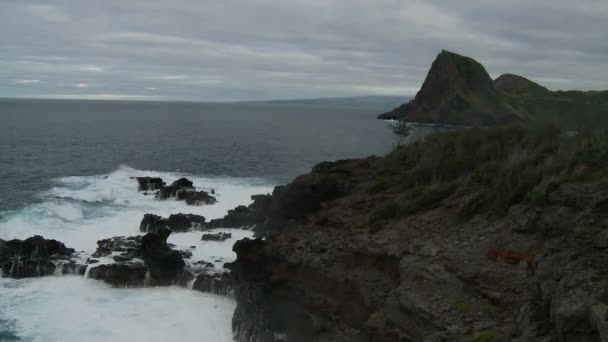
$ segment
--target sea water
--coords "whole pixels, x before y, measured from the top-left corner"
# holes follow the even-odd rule
[[[287,181],[320,161],[386,153],[393,141],[385,124],[374,119],[375,113],[364,107],[242,104],[225,105],[209,104],[37,101],[0,101],[0,239],[25,238],[36,235],[59,240],[77,251],[84,259],[95,250],[97,240],[117,236],[138,235],[140,222],[144,214],[151,213],[165,217],[178,213],[191,213],[205,216],[208,220],[224,216],[228,210],[251,202],[250,195],[271,193],[273,186]],[[230,320],[236,304],[232,299],[176,287],[159,287],[132,289],[113,288],[100,281],[72,275],[17,280],[0,277],[0,341],[232,341]],[[190,206],[174,200],[161,201],[137,191],[137,182],[131,178],[140,176],[160,177],[168,183],[185,176],[199,188],[215,191],[219,203],[205,206]],[[236,257],[231,249],[236,240],[251,236],[251,231],[239,229],[219,229],[233,234],[232,238],[223,242],[201,241],[201,232],[173,233],[167,242],[193,253],[192,260],[212,261],[218,269]],[[391,108],[387,105],[378,107],[377,113]]]

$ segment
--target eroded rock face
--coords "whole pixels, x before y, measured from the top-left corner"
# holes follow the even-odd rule
[[[24,240],[0,240],[0,263],[3,275],[7,277],[18,278],[36,277],[58,273],[77,273],[80,271],[76,263],[70,260],[75,251],[57,240],[45,239],[41,236],[37,235]]]
[[[184,201],[190,205],[194,205],[213,204],[217,201],[216,198],[207,192],[202,190],[198,191],[195,190],[192,182],[185,178],[181,178],[172,183],[171,185],[160,188],[155,197],[162,200],[173,198],[177,200]]]

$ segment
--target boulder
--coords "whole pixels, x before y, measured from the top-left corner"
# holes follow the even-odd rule
[[[170,186],[176,189],[194,189],[193,182],[189,180],[186,178],[180,178],[172,183]]]
[[[169,186],[164,186],[159,189],[155,198],[163,200],[174,198],[177,200],[184,201],[190,205],[212,204],[216,202],[216,198],[207,192],[202,190],[198,191],[195,190],[192,182],[185,178],[180,178],[174,182]]]
[[[149,269],[152,278],[161,283],[169,283],[175,278],[179,276],[185,267],[185,263],[180,252],[172,249],[168,246],[166,241],[171,232],[169,228],[153,233],[148,233],[142,238],[141,247],[142,258]]]
[[[63,263],[71,261],[70,257],[75,253],[74,249],[69,248],[59,241],[50,239],[45,239],[41,236],[37,235],[24,240],[15,239],[10,241],[0,240],[0,266],[4,275],[13,278],[19,278],[34,277],[54,274],[58,266],[62,268],[58,271],[63,273]],[[76,269],[75,263],[73,263],[72,271]],[[57,265],[61,262],[60,266]]]
[[[151,214],[145,214],[140,224],[140,232],[146,232],[144,233],[152,232],[156,232],[163,229],[168,228],[167,221],[161,217],[157,215]]]
[[[155,191],[160,189],[165,186],[165,182],[160,178],[156,177],[135,177],[135,178],[138,182],[139,187],[138,188],[139,191]]]
[[[140,224],[140,232],[156,232],[160,229],[170,228],[174,232],[186,232],[194,229],[198,229],[202,228],[206,220],[203,216],[192,214],[184,214],[181,213],[177,214],[172,214],[166,219],[154,214],[145,214]]]
[[[199,215],[178,213],[179,214],[173,214],[168,217],[166,221],[169,228],[174,232],[186,232],[194,228],[201,228],[204,224],[206,220],[203,216]]]

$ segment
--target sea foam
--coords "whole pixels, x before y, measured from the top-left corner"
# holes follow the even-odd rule
[[[0,336],[8,331],[6,325],[10,323],[12,333],[27,341],[190,341],[232,341],[230,323],[235,304],[232,299],[175,287],[135,289],[112,289],[100,281],[74,276],[51,276],[42,278],[19,280],[0,278]],[[191,213],[205,216],[208,220],[221,217],[230,209],[251,202],[250,195],[271,192],[272,187],[262,179],[248,178],[207,177],[175,172],[163,172],[139,170],[123,166],[108,175],[62,177],[55,180],[55,186],[40,194],[40,201],[16,211],[2,213],[0,221],[0,239],[25,238],[36,235],[59,240],[78,251],[85,257],[94,251],[98,240],[115,236],[139,235],[139,224],[144,214],[151,213],[165,217],[178,213]],[[161,201],[137,191],[137,182],[131,178],[138,176],[160,177],[169,184],[180,177],[188,177],[198,187],[215,190],[218,203],[205,206],[189,206],[182,202],[171,200]],[[189,250],[193,253],[192,260],[204,260],[212,263],[218,268],[236,257],[230,248],[236,240],[253,235],[251,231],[238,229],[218,229],[232,234],[232,238],[224,242],[201,241],[201,232],[173,233],[168,241],[180,249]]]

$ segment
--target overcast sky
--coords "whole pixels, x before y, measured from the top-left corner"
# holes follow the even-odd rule
[[[523,75],[553,89],[608,89],[608,0],[339,0],[82,0],[34,1],[0,0],[0,97],[105,98],[221,101],[371,95],[412,95],[418,90],[432,61],[442,48],[470,56],[483,63],[494,78],[506,71]]]

